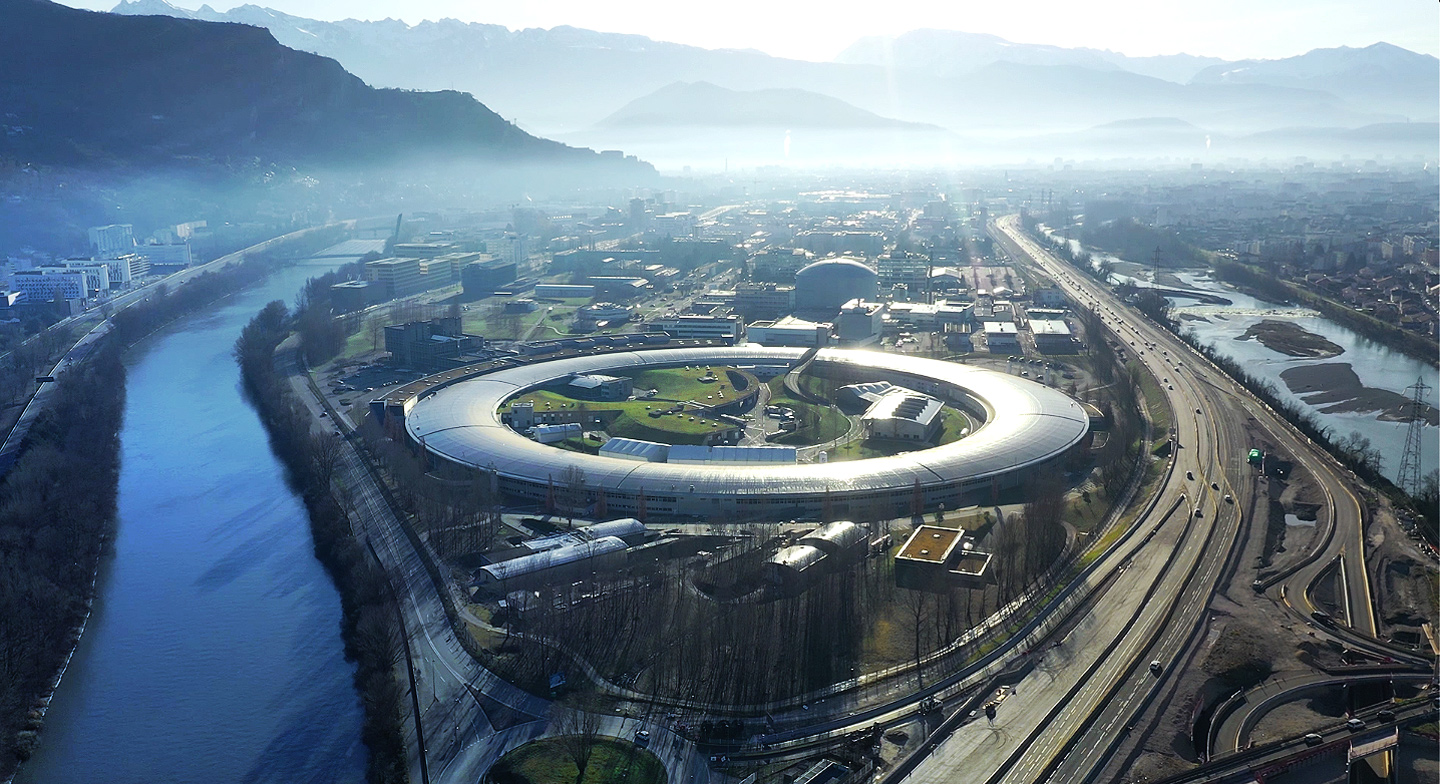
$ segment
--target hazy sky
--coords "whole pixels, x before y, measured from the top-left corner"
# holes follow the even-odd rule
[[[568,25],[611,32],[631,33],[709,48],[754,48],[777,56],[826,61],[859,37],[928,27],[999,35],[1012,41],[1110,49],[1134,56],[1183,52],[1235,59],[1285,57],[1321,47],[1364,46],[1382,40],[1417,51],[1440,55],[1440,5],[1434,0],[1205,0],[1179,3],[1160,0],[866,0],[807,1],[741,0],[701,3],[657,0],[262,0],[249,2],[304,17],[327,20],[400,18],[410,23],[446,17],[518,28]],[[113,8],[117,0],[64,0],[67,4],[101,10]],[[241,3],[210,0],[212,7],[222,11]],[[178,6],[196,8],[201,0],[179,0]]]

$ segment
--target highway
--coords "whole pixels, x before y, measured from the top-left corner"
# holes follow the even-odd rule
[[[1248,489],[1249,472],[1238,473],[1227,451],[1237,432],[1224,439],[1205,411],[1223,411],[1205,380],[1174,371],[1166,348],[1145,349],[1153,339],[1125,323],[1139,318],[1130,313],[1106,311],[1105,319],[1131,354],[1148,368],[1170,400],[1178,446],[1169,470],[1158,489],[1157,519],[1142,520],[1140,528],[1152,531],[1137,549],[1119,549],[1111,556],[1122,559],[1115,585],[1102,602],[1087,610],[1073,629],[999,707],[995,722],[973,722],[960,728],[914,770],[912,781],[950,781],[958,770],[984,771],[988,781],[1033,781],[1045,779],[1064,758],[1077,734],[1088,725],[1104,738],[1117,737],[1144,690],[1114,699],[1117,685],[1138,672],[1152,685],[1158,680],[1148,672],[1153,641],[1173,626],[1174,617],[1197,617],[1203,610],[1238,529],[1238,505],[1221,500],[1237,493],[1228,476],[1234,473]],[[1036,246],[1025,247],[1008,231],[1001,237],[1017,255],[1028,255],[1060,280],[1068,272]],[[1069,283],[1067,292],[1080,305],[1101,301],[1081,283]]]
[[[1137,553],[1104,604],[1093,608],[1049,657],[1064,657],[1049,668],[1036,668],[1001,705],[995,723],[975,722],[961,728],[917,767],[911,778],[918,781],[950,780],[958,770],[986,771],[990,781],[1085,780],[1107,761],[1114,746],[1172,671],[1169,660],[1198,630],[1213,591],[1230,558],[1241,524],[1240,511],[1254,494],[1255,472],[1241,458],[1247,445],[1244,424],[1251,419],[1308,468],[1331,500],[1332,535],[1306,564],[1327,560],[1325,551],[1347,552],[1348,594],[1356,624],[1373,634],[1373,619],[1360,537],[1360,507],[1344,479],[1328,460],[1244,390],[1158,325],[1149,323],[1095,281],[1080,274],[1023,234],[1014,215],[996,221],[992,229],[1008,250],[1046,270],[1078,305],[1097,309],[1128,351],[1158,378],[1174,412],[1178,448],[1173,469],[1159,491],[1166,509],[1170,498],[1185,497],[1201,515],[1180,525],[1173,514],[1156,523],[1155,545]],[[1161,661],[1160,678],[1150,673],[1148,660]],[[1311,580],[1311,569],[1298,569],[1295,580]]]

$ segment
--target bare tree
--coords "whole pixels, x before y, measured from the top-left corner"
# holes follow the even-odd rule
[[[586,503],[586,479],[584,470],[573,464],[564,468],[559,477],[559,483],[561,495],[560,502],[567,519],[567,526],[573,526],[573,519],[579,511],[583,511]]]
[[[559,748],[574,764],[577,770],[576,784],[580,784],[583,780],[600,734],[600,715],[595,706],[589,704],[583,699],[570,706],[563,706],[557,703],[554,709],[562,711],[559,717],[557,726],[559,731],[556,741]]]

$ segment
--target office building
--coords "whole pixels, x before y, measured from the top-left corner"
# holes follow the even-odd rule
[[[732,314],[718,316],[677,314],[672,314],[650,321],[650,327],[654,330],[662,331],[674,338],[724,340],[734,342],[745,334],[745,327],[739,316]]]
[[[135,248],[135,242],[133,234],[133,226],[129,224],[114,224],[105,226],[93,227],[88,229],[89,240],[92,252],[98,257],[105,258],[117,257],[124,254],[134,252]]]

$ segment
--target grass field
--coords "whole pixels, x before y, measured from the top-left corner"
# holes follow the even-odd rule
[[[633,378],[635,390],[657,389],[657,397],[665,400],[686,401],[693,400],[709,404],[723,402],[723,399],[715,399],[716,395],[723,394],[725,398],[733,398],[736,394],[723,366],[698,366],[689,368],[668,368],[616,374]],[[716,380],[708,382],[699,381],[711,373]]]
[[[576,784],[578,769],[554,739],[541,739],[521,746],[502,757],[488,773],[485,780],[499,784]],[[610,739],[601,739],[596,741],[582,784],[664,784],[667,779],[663,765],[654,754],[629,742]]]
[[[605,428],[609,435],[676,444],[700,444],[708,434],[723,430],[728,426],[697,416],[689,412],[652,417],[648,413],[671,408],[671,403],[660,401],[621,401],[615,402],[579,401],[549,390],[538,390],[525,394],[506,403],[501,410],[506,412],[514,402],[533,402],[537,412],[554,411],[577,407],[586,412],[602,415],[609,423]]]

